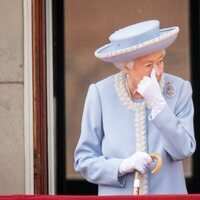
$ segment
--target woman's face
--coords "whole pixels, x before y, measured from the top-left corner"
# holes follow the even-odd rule
[[[137,91],[137,86],[144,76],[150,76],[152,69],[155,68],[156,72],[156,77],[159,82],[164,71],[164,65],[163,61],[164,57],[164,51],[159,51],[145,56],[140,57],[134,60],[134,66],[129,68],[130,67],[125,66],[123,69],[123,70],[127,75],[128,73],[128,83],[129,89],[133,98],[142,98],[142,97]]]
[[[130,68],[126,67],[124,67],[123,71],[127,74],[129,75],[129,82],[130,82],[132,86],[130,87],[134,88],[133,87],[137,88],[137,86],[144,76],[150,76],[152,69],[155,68],[156,72],[156,76],[158,81],[160,80],[162,75],[164,71],[164,65],[163,61],[164,57],[164,53],[163,51],[159,51],[145,56],[140,57],[134,60],[134,66]]]

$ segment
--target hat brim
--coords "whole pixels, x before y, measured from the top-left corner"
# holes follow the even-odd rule
[[[133,60],[139,57],[150,54],[157,51],[164,49],[171,45],[175,40],[177,36],[179,31],[179,27],[169,27],[171,28],[161,29],[160,31],[160,35],[157,37],[147,41],[127,48],[116,50],[113,48],[113,44],[111,43],[103,46],[95,51],[95,56],[102,60],[106,62],[110,62],[115,63]]]

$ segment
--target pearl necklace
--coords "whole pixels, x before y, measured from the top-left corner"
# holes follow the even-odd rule
[[[135,111],[142,109],[140,108],[144,106],[144,104],[147,108],[151,109],[151,107],[144,99],[140,101],[134,101],[131,96],[131,93],[126,80],[126,76],[124,72],[120,72],[115,75],[115,90],[116,90],[122,104],[128,108],[128,109],[137,112]],[[164,75],[162,75],[161,80],[159,82],[160,87],[162,92],[163,92],[164,88],[165,81],[164,79]]]

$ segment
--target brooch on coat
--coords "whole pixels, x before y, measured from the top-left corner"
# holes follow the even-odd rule
[[[168,82],[166,86],[165,87],[165,95],[170,98],[171,98],[175,96],[176,91],[174,87],[171,83]]]

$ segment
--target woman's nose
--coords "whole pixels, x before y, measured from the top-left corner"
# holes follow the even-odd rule
[[[156,66],[158,65],[154,65],[153,68],[154,68],[156,72],[155,74],[158,78],[159,77],[161,73],[158,67]]]

